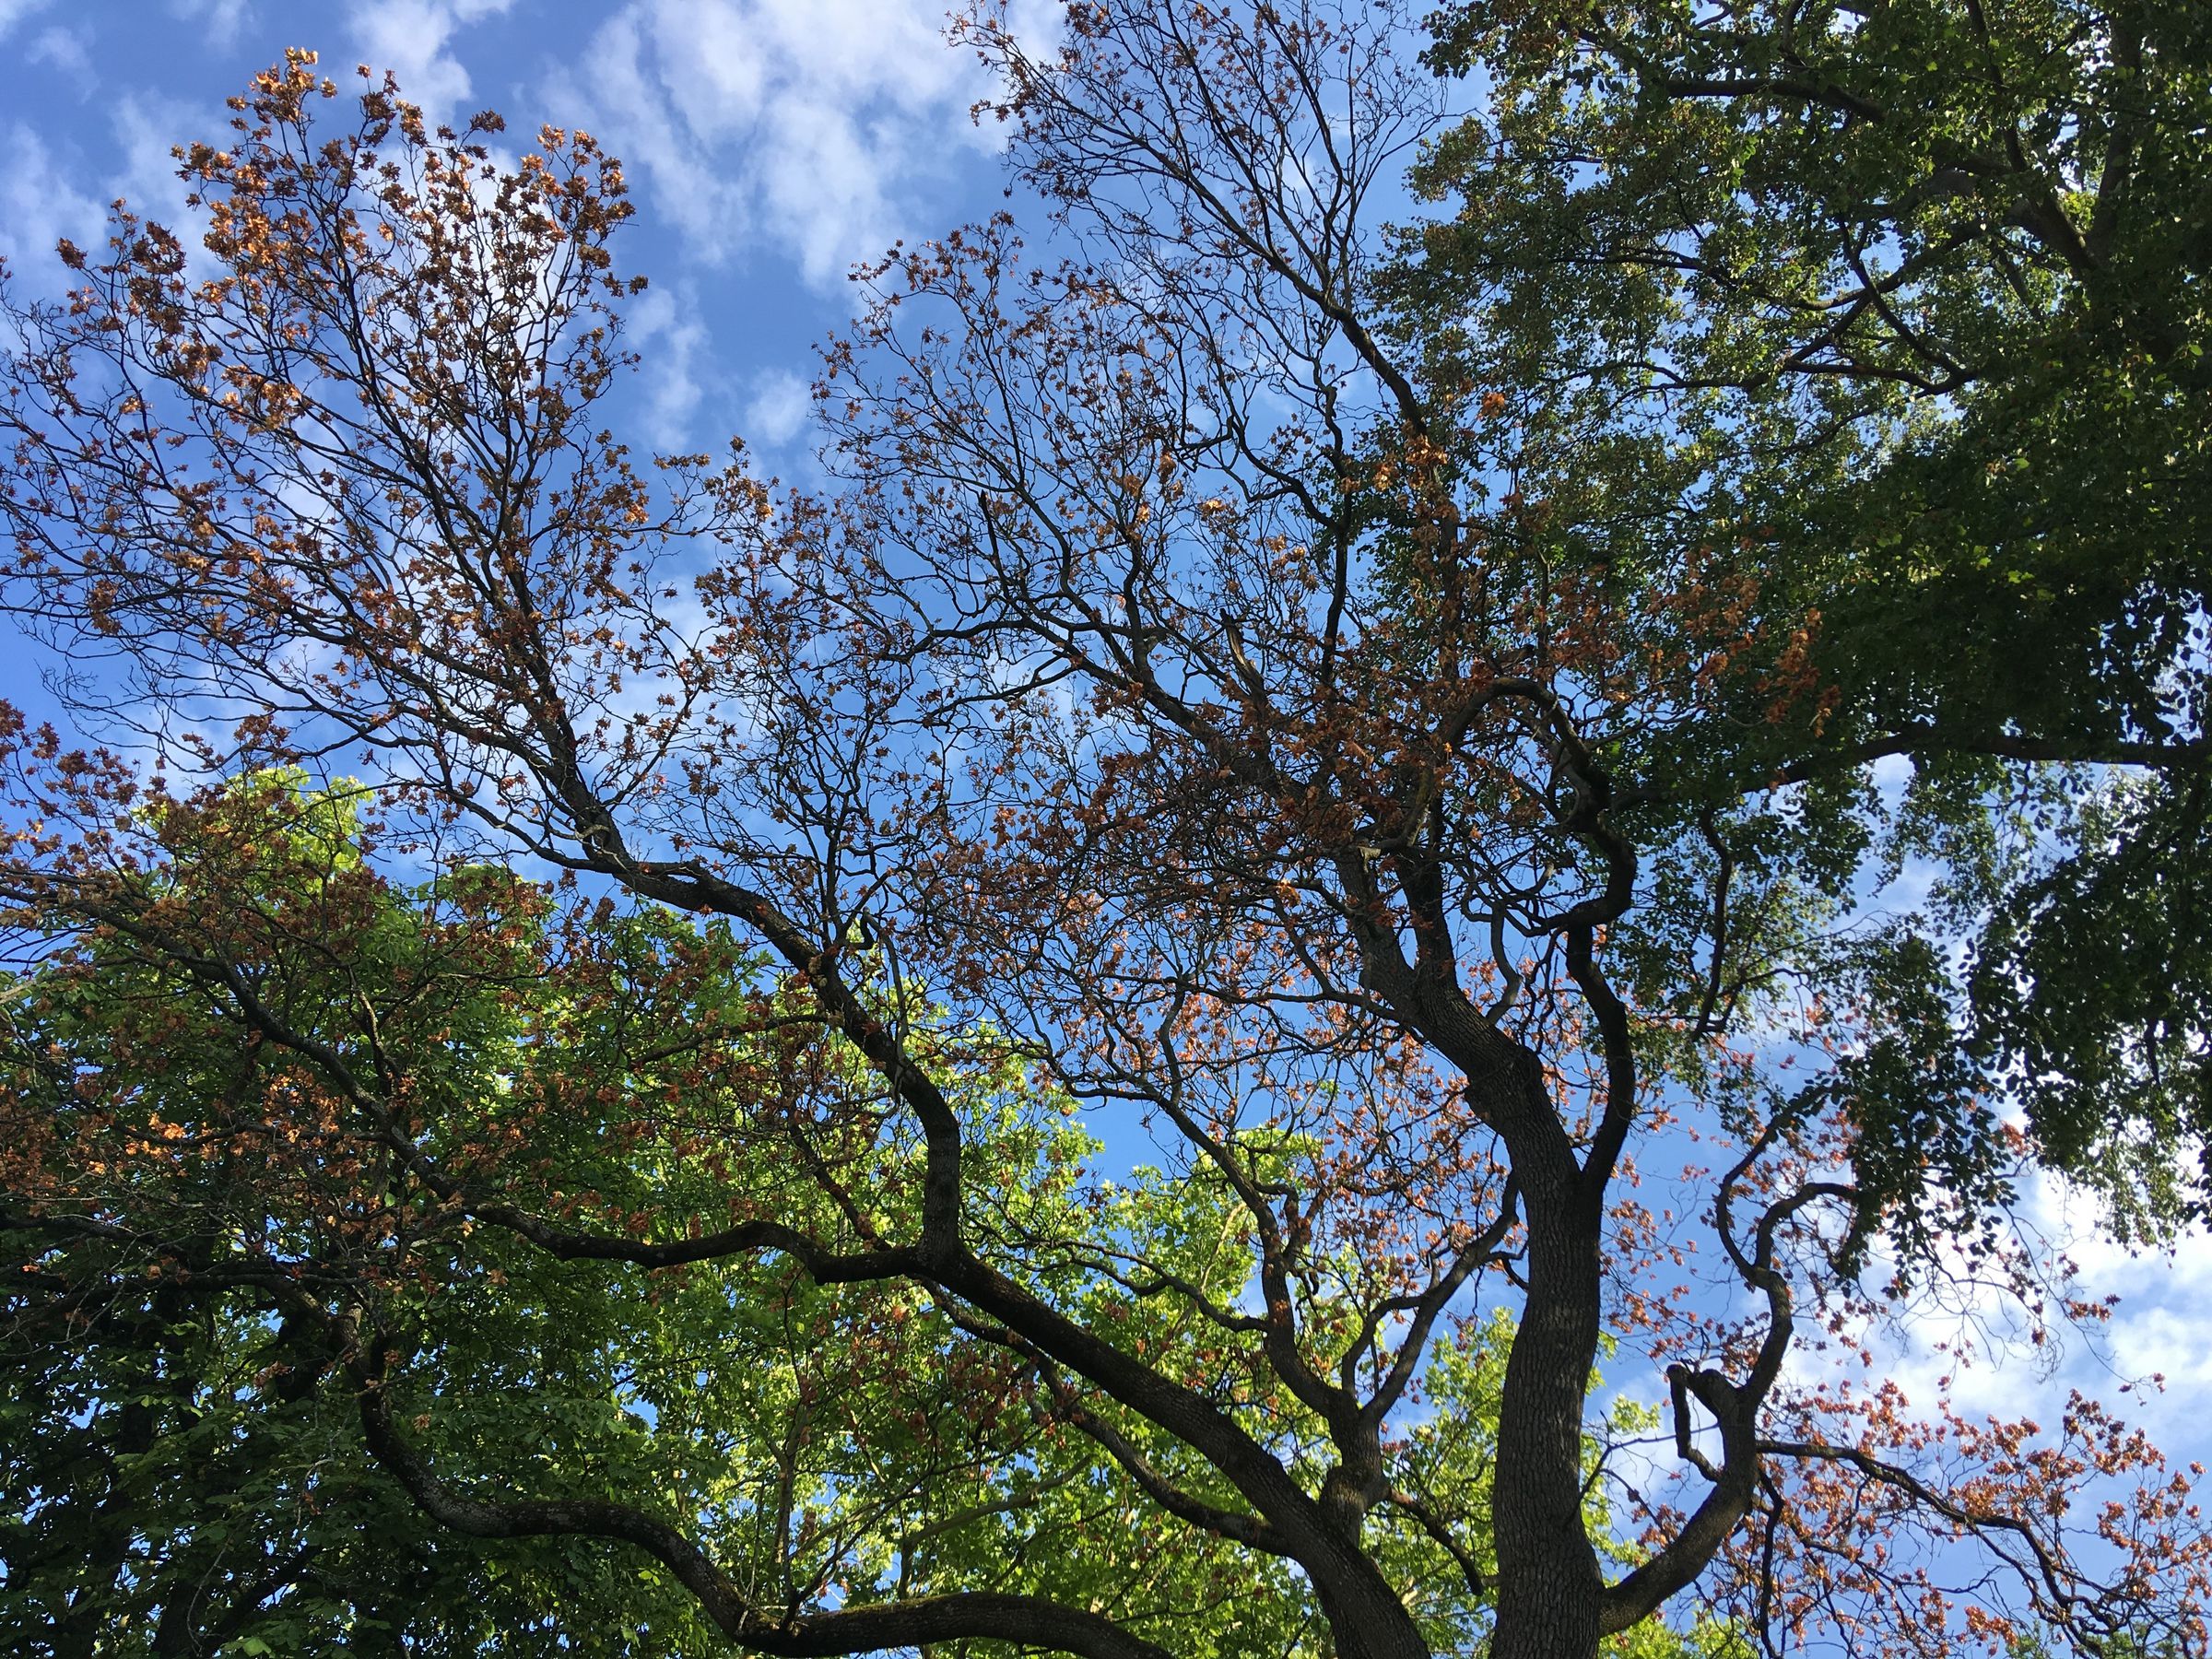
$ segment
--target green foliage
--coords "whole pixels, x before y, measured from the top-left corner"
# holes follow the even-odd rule
[[[1729,592],[1733,639],[1681,639],[1725,668],[1678,685],[1673,713],[1618,756],[1654,799],[1759,820],[1803,892],[1845,900],[1870,865],[1932,858],[1944,873],[1957,928],[1981,938],[1970,1008],[1924,1011],[1967,1031],[1989,1088],[2018,1098],[2044,1159],[2103,1189],[2129,1226],[2157,1234],[2204,1210],[2208,1187],[2194,1153],[2212,1130],[2201,1073],[2212,983],[2190,930],[2171,924],[2151,872],[2171,868],[2185,890],[2206,836],[2207,540],[2212,532],[2212,215],[2201,186],[2212,102],[2212,21],[2201,8],[2055,0],[1987,7],[1945,0],[1728,7],[1474,1],[1439,13],[1431,58],[1441,72],[1478,76],[1485,106],[1430,147],[1414,178],[1450,214],[1407,234],[1388,283],[1404,342],[1422,354],[1465,474],[1512,484],[1500,527],[1561,568],[1590,570],[1629,592]],[[1911,758],[1907,795],[1849,787],[1853,773],[1883,754]],[[1761,791],[1777,781],[1841,792],[1786,803]],[[1510,418],[1471,418],[1486,392]]]
[[[2125,781],[2093,795],[2083,809],[2077,854],[2054,863],[2012,895],[1988,931],[1976,969],[1975,994],[1998,1060],[2027,1099],[2043,1143],[2063,1166],[2112,1171],[2108,1188],[2131,1200],[2115,1217],[2128,1231],[2156,1234],[2163,1219],[2194,1206],[2211,1173],[2202,1162],[2212,1151],[2212,1051],[2203,1038],[2212,1027],[2212,880],[2204,832],[2204,778],[2174,785],[2161,780]]]

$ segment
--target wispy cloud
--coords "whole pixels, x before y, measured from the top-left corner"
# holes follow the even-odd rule
[[[173,16],[201,24],[209,43],[219,48],[229,47],[239,38],[250,8],[250,0],[170,0],[169,8]]]
[[[788,445],[806,428],[812,411],[812,391],[806,380],[786,370],[770,370],[756,376],[743,414],[743,431],[749,444],[772,451]]]
[[[187,206],[188,186],[179,175],[179,163],[172,151],[181,141],[199,137],[217,138],[223,133],[219,122],[203,107],[144,92],[124,95],[113,109],[112,124],[120,156],[120,170],[107,194],[125,198],[138,216],[158,220],[181,235],[189,252],[198,254],[206,215]]]
[[[46,66],[65,76],[78,88],[80,95],[90,92],[98,84],[89,51],[90,29],[82,27],[74,29],[58,25],[43,28],[26,43],[25,57],[30,62]]]
[[[11,164],[0,176],[0,257],[35,288],[60,288],[65,274],[53,257],[57,241],[65,237],[92,251],[99,249],[104,216],[100,202],[78,185],[34,129],[16,121],[7,135]]]
[[[699,447],[693,423],[704,394],[696,364],[709,342],[708,331],[699,318],[696,297],[687,286],[651,288],[629,310],[628,324],[641,359],[646,433],[659,451],[675,452]]]
[[[43,8],[50,0],[0,0],[0,38],[4,38],[19,23]]]
[[[512,0],[357,0],[350,16],[358,60],[376,72],[394,71],[406,98],[421,106],[433,121],[447,121],[461,113],[472,86],[470,75],[452,48],[455,36],[465,26],[507,10]]]
[[[597,31],[582,65],[556,76],[547,101],[589,126],[633,167],[659,218],[673,224],[704,259],[732,264],[764,247],[794,262],[808,283],[825,286],[901,235],[936,227],[926,210],[933,185],[950,182],[963,158],[975,159],[996,140],[975,130],[967,111],[985,88],[978,66],[942,40],[943,0],[633,0]]]

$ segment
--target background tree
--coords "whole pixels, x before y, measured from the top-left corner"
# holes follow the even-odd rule
[[[405,1179],[389,1141],[350,1122],[299,1045],[363,1056],[405,1083],[407,1142],[440,1165],[630,1238],[671,1216],[823,1220],[830,1192],[862,1206],[912,1147],[855,1134],[852,1100],[868,1087],[723,930],[594,901],[471,865],[410,889],[372,873],[347,795],[300,795],[294,780],[264,774],[190,806],[167,803],[142,815],[149,878],[108,899],[139,905],[44,964],[11,998],[9,1241],[10,1512],[0,1626],[26,1653],[727,1652],[697,1599],[615,1550],[557,1536],[492,1545],[432,1527],[364,1447],[359,1383],[315,1330],[329,1304],[378,1325],[406,1374],[385,1408],[449,1481],[529,1482],[559,1500],[623,1500],[693,1529],[750,1600],[772,1609],[1024,1578],[1147,1619],[1205,1651],[1279,1653],[1298,1641],[1299,1597],[1262,1563],[1233,1562],[1203,1533],[1135,1544],[1127,1518],[1142,1494],[912,1291],[817,1286],[792,1265],[727,1259],[713,1246],[639,1283],[599,1250],[547,1249]],[[1163,1182],[1076,1204],[1078,1164],[1096,1148],[1055,1111],[1039,1110],[1002,1055],[959,1063],[971,1155],[987,1193],[974,1220],[1053,1253],[1142,1241],[1154,1259],[1232,1300],[1249,1266],[1224,1244],[1219,1196]],[[1459,1485],[1478,1481],[1496,1367],[1472,1331],[1425,1435],[1465,1459]],[[1111,1311],[1164,1355],[1192,1347],[1192,1335],[1126,1298]],[[206,975],[218,962],[286,1035],[272,1041]]]
[[[1747,608],[1769,623],[1762,672],[1801,652],[1821,685],[1789,718],[1767,718],[1759,674],[1674,757],[1665,786],[1690,800],[1724,801],[1770,778],[1842,793],[1833,835],[1864,845],[1890,816],[1862,790],[1866,761],[1910,757],[1902,845],[1953,866],[1951,927],[1982,934],[1972,976],[1974,1036],[1994,1079],[2026,1108],[2041,1156],[2102,1189],[2124,1225],[2155,1235],[2205,1213],[2208,981],[2201,950],[2206,772],[2205,618],[2212,385],[2205,367],[2212,230],[2200,184],[2212,99],[2212,27],[2198,8],[2056,2],[1612,6],[1453,4],[1439,14],[1432,62],[1483,79],[1481,110],[1439,138],[1417,172],[1421,188],[1459,206],[1407,242],[1394,288],[1403,325],[1440,382],[1507,387],[1513,417],[1467,437],[1464,466],[1503,471],[1542,513],[1521,529],[1581,568],[1630,572],[1685,546],[1746,584]],[[2031,800],[2034,830],[2006,832]]]
[[[595,408],[623,365],[609,238],[626,213],[618,171],[582,136],[550,131],[513,167],[374,87],[338,137],[312,130],[333,88],[300,57],[256,84],[231,145],[182,153],[212,222],[204,273],[167,233],[126,218],[66,308],[18,308],[6,496],[21,601],[164,717],[173,784],[18,730],[8,888],[27,929],[138,953],[206,1012],[196,1041],[270,1054],[256,1119],[347,1139],[249,1181],[324,1230],[265,1271],[265,1223],[224,1237],[356,1407],[364,1450],[439,1524],[478,1539],[595,1538],[643,1552],[725,1637],[765,1653],[823,1653],[976,1639],[1114,1656],[1253,1642],[1355,1655],[1593,1653],[1699,1586],[1728,1631],[1944,1653],[1969,1641],[2201,1638],[2207,1559],[2183,1479],[2086,1400],[2046,1439],[1789,1363],[1804,1335],[1854,1346],[1913,1281],[1964,1271],[2063,1318],[2005,1232],[2009,1146],[1963,1060],[1934,952],[1838,932],[1852,851],[1821,848],[1822,821],[1665,794],[1668,759],[1746,694],[1722,660],[1774,644],[1741,577],[1682,546],[1606,580],[1486,509],[1462,436],[1500,411],[1383,330],[1371,204],[1443,115],[1393,12],[1077,7],[1065,51],[1037,61],[986,12],[965,31],[1005,76],[1017,167],[1061,212],[1068,264],[1033,259],[1004,221],[887,260],[822,388],[841,489],[778,500],[733,458],[631,459]],[[440,1390],[408,1275],[484,1232],[523,1260],[689,1272],[724,1308],[853,1308],[843,1430],[809,1447],[829,1508],[794,1537],[788,1437],[730,1423],[781,1406],[739,1352],[652,1395],[666,1495],[609,1491],[594,1449],[491,1485],[507,1430]],[[194,843],[271,765],[359,769],[377,801],[371,853],[295,912],[252,863],[262,834]],[[490,961],[379,1003],[373,895],[404,860],[451,906],[526,857],[577,877],[543,923],[476,926]],[[16,1230],[90,1239],[162,1271],[171,1175],[134,1186],[26,1137],[9,1176]],[[1145,1117],[1162,1147],[1138,1190],[1076,1183],[1070,1225],[1031,1205],[1058,1189],[999,1137],[1057,1100]],[[986,1439],[975,1554],[913,1577],[891,1546],[898,1492],[958,1503],[971,1466],[901,1461],[947,1413]],[[1671,1457],[1628,1485],[1589,1394],[1606,1336],[1672,1404]],[[466,1078],[441,998],[500,975],[509,950],[546,986],[503,1010],[550,1022]],[[1701,1135],[1675,1219],[1643,1206],[1632,1159],[1683,1127]],[[1090,1491],[1113,1492],[1172,1553],[1096,1568]],[[1810,656],[1781,646],[1752,688],[1782,721],[1825,696]],[[153,1103],[93,1043],[85,1080],[99,1134]],[[710,919],[641,952],[602,893]],[[777,976],[737,994],[710,975],[724,930]],[[994,1495],[1056,1474],[1063,1440],[1081,1477],[1034,1514]],[[1693,1227],[1734,1295],[1682,1296]],[[594,1356],[648,1345],[654,1320],[626,1307]],[[1970,1593],[1941,1591],[1950,1549],[1978,1552]]]

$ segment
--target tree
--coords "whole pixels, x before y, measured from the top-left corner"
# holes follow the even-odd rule
[[[1959,873],[1957,925],[1982,935],[1972,989],[1976,1043],[2028,1114],[2041,1157],[2103,1189],[2124,1226],[2155,1236],[2205,1214],[2208,982],[2199,946],[2207,759],[2203,636],[2212,386],[2204,366],[2212,232],[2200,188],[2212,98],[2212,28],[2197,7],[1924,0],[1878,5],[1494,6],[1445,7],[1432,55],[1441,69],[1482,72],[1489,96],[1422,159],[1420,186],[1461,205],[1406,244],[1394,288],[1404,328],[1426,344],[1434,375],[1511,387],[1517,418],[1476,436],[1462,465],[1511,468],[1559,559],[1636,568],[1657,547],[1695,545],[1758,594],[1746,603],[1772,622],[1768,661],[1802,641],[1823,688],[1791,721],[1759,719],[1755,689],[1678,755],[1673,788],[1726,802],[1749,780],[1850,777],[1885,755],[1911,759],[1914,815],[1940,828]],[[1992,821],[2036,794],[2051,823],[2036,855],[1992,867]]]
[[[1673,753],[1749,694],[1784,722],[1826,695],[1804,650],[1749,677],[1726,667],[1769,644],[1739,582],[1688,547],[1611,573],[1565,563],[1483,505],[1462,437],[1500,411],[1491,388],[1447,387],[1383,326],[1372,205],[1443,112],[1389,9],[1075,7],[1065,50],[1037,60],[986,10],[962,30],[1005,76],[1016,167],[1059,212],[1067,262],[1037,261],[1003,219],[886,259],[821,388],[838,491],[779,498],[731,456],[632,459],[596,411],[623,365],[610,238],[627,213],[618,170],[584,137],[551,130],[512,169],[374,86],[343,135],[313,135],[335,90],[300,57],[256,83],[230,146],[182,152],[211,221],[204,276],[168,233],[126,218],[66,308],[19,307],[6,414],[18,603],[109,666],[110,703],[164,714],[163,775],[18,728],[7,890],[28,929],[144,958],[229,1048],[269,1056],[255,1120],[347,1137],[308,1160],[323,1232],[230,1230],[205,1266],[170,1249],[168,1173],[116,1187],[80,1159],[11,1149],[14,1230],[89,1239],[189,1290],[246,1272],[353,1400],[366,1453],[438,1524],[471,1537],[611,1540],[653,1562],[729,1640],[771,1654],[992,1641],[1107,1657],[1257,1645],[1357,1655],[1578,1653],[1664,1639],[1650,1620],[1695,1586],[1717,1618],[1703,1633],[1947,1653],[1962,1641],[2201,1639],[2209,1557],[2181,1475],[2088,1400],[2050,1438],[1791,1362],[1811,1337],[1852,1347],[1912,1286],[1957,1272],[2065,1317],[2003,1230],[2017,1152],[1960,1048],[1938,951],[1844,925],[1853,852],[1821,852],[1822,817],[1656,789]],[[530,1262],[700,1277],[733,1308],[806,1294],[851,1313],[850,1406],[808,1579],[756,1573],[787,1547],[766,1494],[607,1495],[582,1452],[515,1491],[441,1434],[404,1288],[465,1229]],[[499,973],[465,963],[435,994],[367,974],[378,865],[419,865],[453,897],[524,857],[571,874],[545,924],[547,1025],[484,1074],[449,1080],[447,997]],[[194,841],[258,771],[345,765],[377,803],[361,874],[294,911],[251,868],[264,838]],[[919,1576],[890,1550],[904,1409],[1008,1438],[925,1485],[931,1502],[981,1484],[992,1520]],[[1041,1127],[1010,1161],[998,1137],[1060,1102],[1145,1118],[1162,1150],[1134,1193],[1089,1180],[1035,1210]],[[1631,1480],[1590,1400],[1605,1341],[1669,1398],[1672,1457]],[[1176,1553],[1101,1594],[1095,1513],[1008,1501],[1073,1465]],[[712,1023],[688,944],[721,930],[773,971]],[[706,920],[625,959],[592,921],[614,896]],[[759,1408],[742,1364],[695,1426],[758,1483],[766,1447],[715,1418]],[[698,1030],[679,1057],[578,1041],[632,1007]],[[1688,1147],[1699,1165],[1647,1208],[1633,1159]],[[1952,1550],[1975,1552],[1971,1593],[1939,1590]],[[294,1001],[275,956],[336,987]],[[1728,1288],[1685,1295],[1699,1263]]]
[[[656,1275],[643,1294],[610,1293],[606,1262],[551,1255],[393,1181],[389,1147],[335,1112],[300,1109],[321,1078],[236,1019],[180,962],[113,929],[48,962],[15,998],[6,1131],[18,1148],[11,1240],[36,1271],[9,1277],[10,1537],[0,1626],[24,1653],[713,1653],[726,1649],[694,1598],[613,1553],[425,1533],[411,1500],[363,1450],[357,1382],[313,1336],[318,1295],[356,1297],[406,1354],[404,1416],[446,1479],[512,1480],[522,1469],[567,1500],[622,1497],[689,1520],[760,1600],[779,1606],[818,1599],[839,1574],[911,1586],[991,1576],[1009,1524],[1074,1600],[1154,1606],[1208,1645],[1278,1653],[1295,1638],[1294,1598],[1247,1568],[1229,1578],[1203,1536],[1135,1552],[1080,1541],[1111,1528],[1139,1495],[1083,1441],[1045,1431],[925,1301],[871,1287],[817,1288],[790,1266],[711,1259]],[[805,1160],[825,1159],[860,1203],[906,1152],[802,1114],[827,1092],[863,1085],[728,935],[655,909],[623,912],[477,865],[401,888],[370,868],[347,794],[300,794],[296,779],[262,774],[144,825],[162,858],[159,903],[204,918],[194,945],[243,972],[297,1037],[374,1049],[406,1075],[412,1140],[455,1169],[493,1168],[617,1230],[680,1209],[823,1219]],[[1221,1250],[1219,1201],[1175,1182],[1124,1193],[1099,1218],[1074,1203],[1084,1136],[1056,1112],[1022,1112],[1019,1077],[1003,1063],[961,1065],[971,1159],[994,1190],[988,1222],[1070,1251],[1095,1238],[1151,1237],[1159,1259],[1229,1297],[1244,1265]],[[1487,1361],[1471,1332],[1459,1385],[1427,1432],[1479,1449]],[[1192,1333],[1120,1308],[1165,1349],[1189,1347]]]

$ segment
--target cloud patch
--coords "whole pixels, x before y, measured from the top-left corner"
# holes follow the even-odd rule
[[[634,168],[661,221],[672,224],[708,263],[736,265],[763,246],[794,262],[809,285],[830,287],[853,263],[876,256],[896,237],[936,226],[926,206],[994,146],[995,135],[978,133],[967,112],[987,88],[976,64],[943,41],[943,0],[631,0],[595,33],[582,66],[557,74],[547,102],[571,112]]]
[[[44,8],[49,0],[0,0],[0,38],[4,38],[20,22]]]
[[[661,453],[678,453],[697,447],[694,419],[704,395],[697,368],[703,349],[709,343],[708,330],[699,319],[696,295],[686,286],[676,288],[651,288],[629,311],[628,322],[640,359],[643,385],[644,425],[652,442]]]
[[[89,50],[90,29],[70,29],[56,25],[41,29],[27,42],[23,54],[31,63],[41,65],[68,78],[81,95],[90,92],[98,84]]]
[[[95,254],[102,245],[105,214],[100,202],[77,186],[35,129],[21,122],[12,123],[7,138],[11,165],[0,176],[0,257],[34,289],[57,291],[68,284],[54,252],[57,241],[65,237]]]
[[[218,48],[228,48],[238,40],[249,10],[249,0],[170,0],[169,8],[171,14],[184,20],[201,23],[209,43]]]
[[[470,75],[451,49],[454,37],[465,26],[506,11],[512,0],[359,0],[349,16],[359,59],[374,72],[393,71],[405,96],[422,108],[433,123],[454,121],[472,88]]]
[[[812,412],[812,389],[806,379],[786,370],[770,370],[756,376],[743,416],[743,433],[748,444],[758,449],[779,450],[791,443],[807,425]]]

